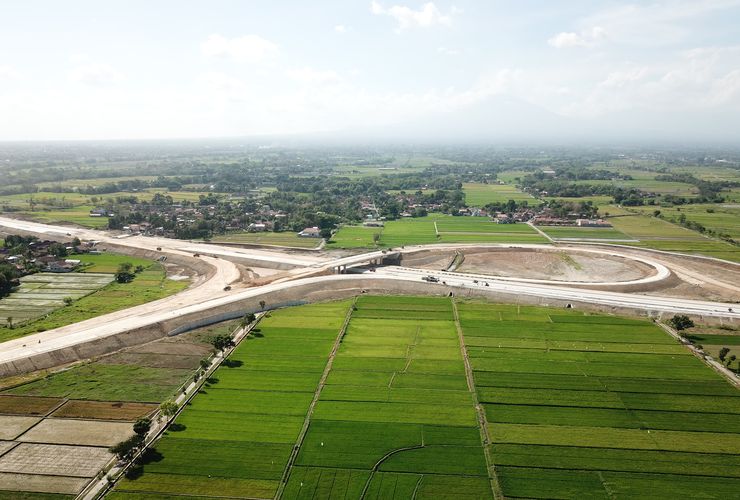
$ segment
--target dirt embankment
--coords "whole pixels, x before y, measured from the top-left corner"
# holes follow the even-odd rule
[[[493,276],[589,283],[630,281],[654,275],[657,271],[647,264],[619,257],[574,251],[519,248],[515,249],[503,248],[490,248],[477,250],[465,250],[463,264],[455,270],[465,273],[483,274]],[[404,258],[404,265],[428,269],[444,269],[454,256],[454,252],[430,252]]]

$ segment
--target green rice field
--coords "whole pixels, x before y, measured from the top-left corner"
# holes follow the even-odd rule
[[[539,205],[541,202],[530,195],[521,191],[514,186],[509,184],[463,183],[463,191],[465,195],[466,204],[470,206],[482,207],[489,203],[493,203],[497,202],[504,203],[510,200],[518,202],[526,201],[531,205]]]
[[[329,247],[342,248],[373,247],[373,233],[380,233],[380,238],[377,244],[381,247],[391,247],[439,243],[548,243],[548,240],[526,224],[497,224],[486,217],[467,217],[432,214],[425,217],[400,219],[386,222],[383,228],[368,228],[353,226],[342,227],[334,236]]]
[[[740,486],[740,423],[740,393],[651,321],[548,308],[491,304],[436,297],[362,296],[353,301],[325,303],[274,311],[257,326],[259,331],[236,348],[229,363],[219,368],[131,477],[119,481],[110,499],[188,497],[397,499],[418,498],[613,498],[733,497]]]

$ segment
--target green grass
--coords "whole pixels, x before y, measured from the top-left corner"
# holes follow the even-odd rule
[[[481,207],[489,203],[499,202],[504,203],[510,200],[521,202],[526,201],[531,205],[539,205],[540,201],[534,198],[530,195],[519,190],[511,185],[501,184],[463,183],[463,191],[465,195],[465,200],[467,205]]]
[[[134,267],[139,266],[147,268],[153,265],[153,261],[146,259],[123,255],[106,253],[100,254],[72,254],[67,258],[80,260],[83,266],[82,271],[96,273],[108,273],[112,274],[117,272],[119,265],[123,263],[131,263]]]
[[[91,363],[54,374],[47,377],[6,391],[11,394],[113,401],[161,402],[169,397],[192,371],[185,369],[157,368],[129,365]]]
[[[352,226],[342,226],[333,236],[328,245],[329,248],[369,248],[375,245],[373,235],[381,232],[383,228],[374,227]]]
[[[659,209],[663,218],[673,222],[677,222],[680,216],[684,215],[688,221],[698,222],[707,228],[715,231],[719,234],[726,234],[736,240],[740,240],[740,207],[736,206],[719,204],[697,204],[695,205],[686,205],[678,207],[635,207],[635,210],[647,215],[652,215],[653,211]]]
[[[29,334],[56,328],[163,298],[181,291],[188,286],[189,281],[176,281],[167,279],[164,268],[157,262],[123,256],[104,254],[102,255],[82,255],[73,257],[94,264],[84,270],[90,272],[105,271],[114,272],[120,262],[131,262],[145,267],[144,271],[137,274],[133,282],[124,284],[114,282],[90,294],[76,300],[69,305],[57,304],[58,308],[49,307],[40,313],[44,316],[34,320],[30,316],[28,321],[11,329],[7,326],[0,328],[0,341],[21,337]],[[57,275],[56,280],[64,280],[75,274]],[[11,313],[2,313],[4,319]],[[64,292],[65,297],[72,294]]]

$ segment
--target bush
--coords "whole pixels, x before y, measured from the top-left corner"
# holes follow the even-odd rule
[[[681,331],[695,326],[694,322],[686,315],[674,315],[668,322],[671,327],[678,331]]]

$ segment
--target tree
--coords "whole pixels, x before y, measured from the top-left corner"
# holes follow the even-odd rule
[[[6,319],[7,322],[10,329],[13,329],[13,318],[12,316],[8,316]]]
[[[81,241],[78,237],[74,237],[72,241],[72,246],[76,248],[80,246],[81,245]]]
[[[376,246],[377,245],[380,239],[380,233],[376,232],[377,233],[373,233],[372,239],[373,237],[373,242]]]
[[[116,273],[115,278],[118,283],[129,283],[134,280],[135,275],[131,272],[133,265],[128,262],[124,262],[119,265]]]
[[[202,358],[199,362],[201,369],[205,370],[211,365],[211,361],[207,358]]]
[[[111,447],[109,451],[117,455],[120,460],[130,459],[144,442],[143,437],[137,434]]]
[[[674,315],[669,321],[669,323],[675,330],[680,331],[690,328],[695,327],[694,323],[688,316],[684,315]]]
[[[68,254],[66,247],[60,243],[55,243],[50,245],[48,250],[49,254],[50,254],[56,257],[66,257]]]
[[[262,309],[263,311],[266,305],[266,302],[264,300],[260,300],[259,303],[261,311]]]
[[[328,240],[331,238],[332,233],[331,229],[325,228],[323,229],[321,229],[319,234],[321,238]]]
[[[239,323],[240,328],[245,328],[256,320],[256,317],[254,313],[246,313],[241,319]]]
[[[727,347],[724,347],[720,349],[718,358],[719,356],[720,361],[724,363],[726,359],[727,355],[730,351],[731,350]]]
[[[223,351],[226,349],[235,345],[231,337],[227,334],[221,334],[211,338],[210,342],[213,347],[218,351]]]
[[[174,416],[177,412],[178,406],[176,402],[172,400],[167,400],[161,404],[159,408],[161,413],[166,417],[170,417]]]
[[[149,431],[151,427],[151,419],[144,417],[137,419],[133,425],[133,429],[135,433],[143,438]]]
[[[728,359],[726,366],[730,367],[729,366],[737,359],[737,356],[733,354]]]

